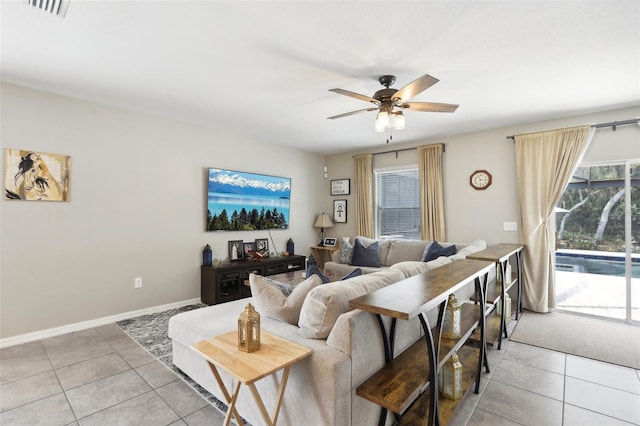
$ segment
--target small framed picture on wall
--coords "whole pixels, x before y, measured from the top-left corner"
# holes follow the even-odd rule
[[[350,179],[339,179],[330,181],[331,185],[331,196],[340,195],[350,195]]]
[[[333,223],[347,223],[347,200],[343,199],[341,200],[334,200],[334,204]]]

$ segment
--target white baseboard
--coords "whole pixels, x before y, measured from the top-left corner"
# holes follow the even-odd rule
[[[66,325],[24,334],[0,339],[0,348],[8,347],[47,338],[109,324],[143,315],[146,315],[193,304],[201,303],[200,298],[192,299],[143,309],[95,319]]]

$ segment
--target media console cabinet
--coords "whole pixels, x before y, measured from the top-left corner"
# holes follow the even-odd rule
[[[251,273],[266,276],[305,269],[306,257],[301,255],[290,255],[281,257],[267,258],[257,261],[242,260],[216,266],[201,266],[201,301],[208,305],[218,304],[251,296],[250,286],[243,285]]]

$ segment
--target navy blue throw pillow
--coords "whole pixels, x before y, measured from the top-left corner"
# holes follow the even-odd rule
[[[363,243],[360,239],[356,239],[354,246],[352,259],[351,264],[355,266],[376,267],[380,267],[379,256],[379,244],[377,241],[369,245],[366,249]]]
[[[434,241],[429,248],[423,259],[422,258],[423,262],[428,262],[432,260],[436,259],[441,256],[450,256],[456,254],[456,246],[454,245],[449,246],[445,247],[441,246],[437,241]]]
[[[360,268],[356,268],[348,274],[344,276],[340,279],[341,281],[346,280],[350,278],[362,275],[362,269]]]
[[[325,275],[316,265],[310,265],[306,271],[306,278],[308,278],[314,274],[318,275],[322,281],[324,285],[330,282],[330,278]],[[348,274],[340,278],[340,281],[344,280],[361,275],[363,271],[359,268],[356,268]]]
[[[323,284],[329,283],[330,279],[325,275],[323,273],[316,265],[317,264],[311,264],[313,265],[309,265],[306,271],[306,278],[308,278],[312,275],[315,274],[319,276],[322,281]]]

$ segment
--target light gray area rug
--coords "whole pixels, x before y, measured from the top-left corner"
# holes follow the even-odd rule
[[[633,368],[640,369],[640,326],[632,325],[556,312],[542,314],[526,311],[522,315],[510,337],[510,340],[535,346]]]

